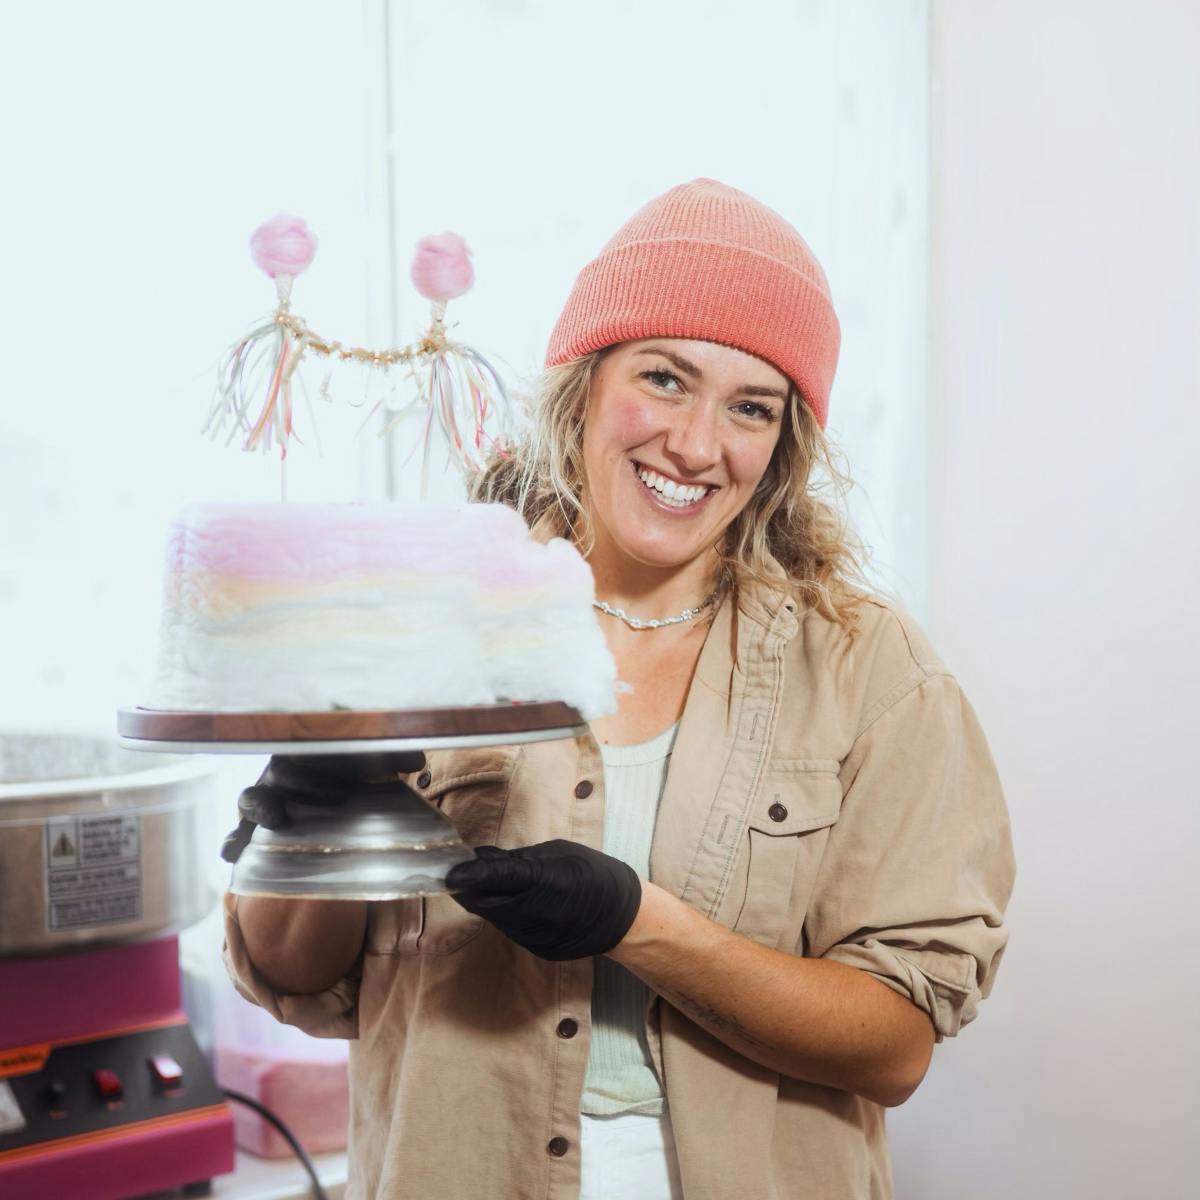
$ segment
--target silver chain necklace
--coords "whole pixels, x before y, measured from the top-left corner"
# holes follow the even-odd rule
[[[606,614],[617,618],[634,630],[655,629],[683,623],[693,620],[712,604],[716,597],[715,590],[696,607],[686,608],[679,614],[663,618],[646,620],[630,616],[621,609],[616,608],[601,600],[593,600],[593,606]]]

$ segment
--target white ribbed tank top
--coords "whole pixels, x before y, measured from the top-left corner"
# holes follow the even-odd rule
[[[581,1111],[594,1116],[629,1112],[662,1113],[663,1091],[651,1060],[645,1032],[645,1015],[652,992],[631,973],[605,955],[595,957],[590,1048]],[[678,728],[678,722],[653,739],[630,746],[600,746],[604,772],[605,801],[603,851],[629,864],[643,880],[649,878],[650,849],[657,813]]]

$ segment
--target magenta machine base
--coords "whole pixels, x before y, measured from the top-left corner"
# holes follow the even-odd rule
[[[51,957],[0,960],[0,1195],[6,1200],[44,1200],[48,1197],[87,1197],[91,1200],[115,1200],[180,1187],[202,1195],[209,1180],[234,1168],[233,1118],[181,1011],[177,939],[170,937]]]

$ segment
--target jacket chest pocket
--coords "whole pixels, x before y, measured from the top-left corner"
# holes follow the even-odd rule
[[[471,847],[497,843],[506,810],[515,749],[508,747],[430,754],[428,770],[408,776],[406,781],[429,803],[438,809],[455,827],[465,844]],[[452,954],[480,934],[484,919],[469,913],[444,893],[386,902],[373,906],[368,939],[368,952],[381,955]]]
[[[792,952],[798,946],[804,917],[831,826],[838,820],[843,794],[835,762],[807,761],[773,763],[769,766],[750,816],[731,893],[738,905],[733,929],[761,943]]]

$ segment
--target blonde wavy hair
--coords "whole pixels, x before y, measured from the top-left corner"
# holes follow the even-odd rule
[[[853,484],[837,453],[794,386],[790,389],[779,440],[766,472],[746,506],[726,528],[720,547],[719,589],[734,588],[753,580],[780,591],[781,581],[768,565],[769,556],[779,562],[800,599],[843,627],[852,638],[858,629],[857,606],[868,583],[865,573],[868,552],[850,529],[844,506],[845,496]],[[584,486],[583,431],[592,377],[609,347],[545,370],[535,391],[530,433],[513,451],[495,455],[471,483],[471,500],[505,503],[519,511],[531,526],[549,512],[559,535],[570,538],[586,556],[592,539],[581,498]]]

